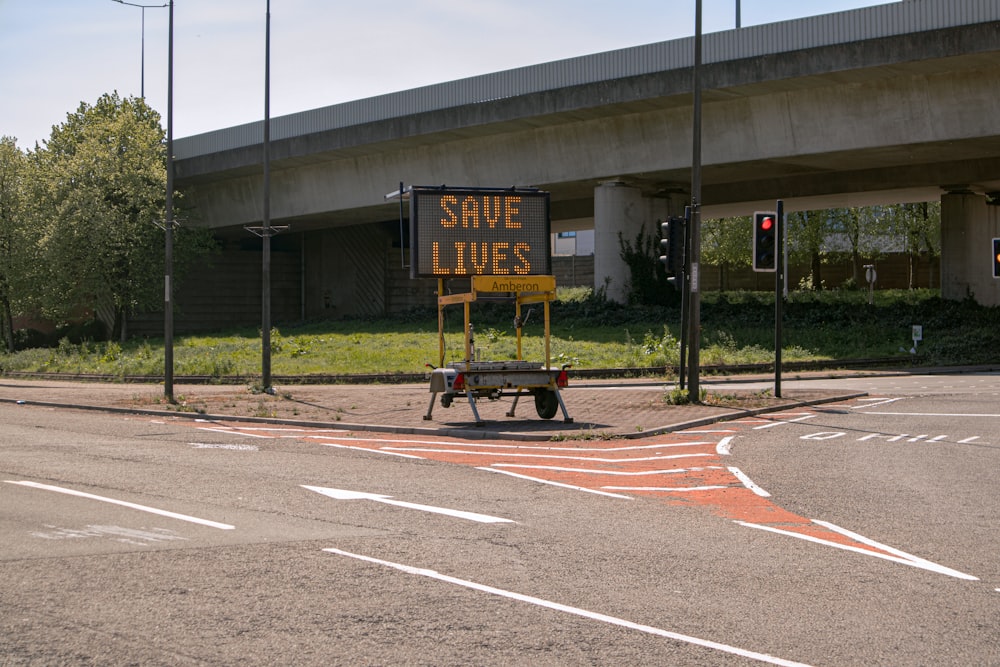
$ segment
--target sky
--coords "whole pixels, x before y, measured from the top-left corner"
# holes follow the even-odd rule
[[[337,2],[333,0],[271,0],[270,5],[270,113],[273,117],[396,91],[566,58],[690,36],[695,32],[695,0],[438,0]],[[82,103],[93,104],[104,93],[118,92],[123,98],[144,94],[148,104],[161,113],[166,128],[169,17],[168,0],[71,0],[0,0],[0,136],[13,136],[22,150],[45,144],[54,125],[62,124]],[[175,139],[263,119],[267,0],[174,0],[174,63],[173,127]],[[704,34],[736,28],[737,3],[743,27],[884,4],[889,0],[702,0]]]

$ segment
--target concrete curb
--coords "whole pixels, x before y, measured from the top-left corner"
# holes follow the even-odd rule
[[[327,422],[264,417],[241,416],[110,406],[99,406],[82,404],[0,398],[0,403],[52,408],[97,411],[116,414],[132,414],[163,418],[182,418],[195,421],[252,423],[304,428],[315,428],[346,431],[359,431],[472,439],[488,439],[518,441],[539,441],[589,439],[585,428],[565,436],[557,434],[533,432],[515,433],[480,427],[457,428],[453,427],[436,428],[381,424],[365,424],[341,422]],[[605,430],[593,434],[600,438],[639,439],[728,421],[798,408],[844,401],[868,395],[866,391],[832,395],[814,400],[792,400],[779,406],[745,409],[714,408],[726,411],[699,418],[629,433],[616,433]]]

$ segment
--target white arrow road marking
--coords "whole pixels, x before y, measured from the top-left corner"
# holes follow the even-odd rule
[[[338,500],[368,500],[396,506],[439,514],[484,523],[516,523],[511,520],[487,515],[464,511],[419,504],[396,500],[389,496],[370,493],[303,485],[304,488]]]
[[[571,606],[478,583],[442,574],[433,570],[414,567],[340,550],[335,548],[326,548],[326,552],[392,568],[408,574],[422,576],[474,590],[605,623],[750,659],[769,664],[790,667],[809,667],[804,664],[716,642],[682,634]]]
[[[235,526],[212,521],[124,501],[65,488],[26,481],[16,481],[6,480],[7,483],[61,493],[68,495],[104,502],[179,520],[185,521],[223,530],[234,530]]]

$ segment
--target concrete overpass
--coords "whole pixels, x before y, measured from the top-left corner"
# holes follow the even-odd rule
[[[691,181],[693,38],[687,38],[512,70],[357,101],[272,119],[272,223],[292,226],[285,246],[300,253],[302,315],[347,314],[386,307],[395,288],[386,249],[399,239],[396,207],[382,198],[400,183],[490,186],[533,185],[552,192],[553,230],[596,229],[595,282],[620,298],[628,274],[618,255],[618,233],[633,237],[641,225],[684,209]],[[942,199],[943,296],[1000,305],[1000,282],[991,278],[988,239],[1000,235],[997,201],[1000,188],[1000,5],[993,0],[907,0],[871,8],[704,35],[703,44],[703,218],[743,215],[783,198],[789,210]],[[262,122],[176,140],[176,183],[185,191],[195,219],[225,237],[247,236],[242,226],[260,223],[262,204]]]

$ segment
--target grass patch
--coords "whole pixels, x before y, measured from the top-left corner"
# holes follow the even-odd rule
[[[874,305],[868,305],[866,291],[793,292],[784,308],[782,357],[786,361],[827,361],[897,357],[900,361],[942,365],[992,362],[1000,345],[1000,308],[985,308],[970,301],[944,301],[932,290],[876,292]],[[282,375],[421,373],[438,362],[437,310],[429,309],[390,319],[317,322],[299,325],[281,324],[271,332],[272,373]],[[611,304],[580,288],[562,290],[551,311],[551,355],[553,363],[585,369],[637,369],[677,365],[680,357],[680,314],[678,308]],[[700,364],[708,372],[715,365],[764,364],[773,363],[774,310],[772,293],[730,292],[702,296]],[[114,377],[163,375],[163,340],[134,339],[125,343],[84,341],[75,344],[64,338],[55,348],[35,348],[0,355],[0,370],[25,372],[110,375]],[[217,334],[174,337],[174,372],[178,375],[251,378],[259,375],[262,357],[259,330],[240,330]],[[473,303],[474,340],[480,360],[516,358],[512,304]],[[460,308],[445,309],[445,363],[464,359],[463,317]],[[544,360],[544,321],[537,311],[523,328],[523,358],[538,361]],[[924,327],[916,358],[909,353],[911,328],[916,323]]]

